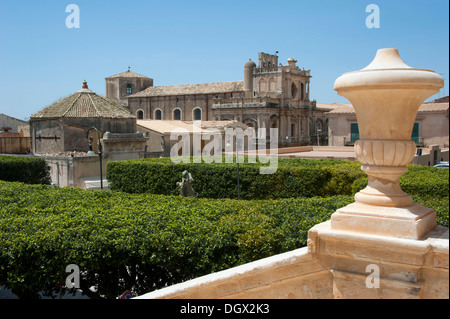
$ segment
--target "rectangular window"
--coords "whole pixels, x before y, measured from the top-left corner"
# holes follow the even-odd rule
[[[352,145],[356,140],[359,140],[359,132],[358,123],[351,123],[351,141]]]
[[[414,123],[411,139],[413,141],[417,144],[419,144],[419,123],[417,122],[415,123]]]

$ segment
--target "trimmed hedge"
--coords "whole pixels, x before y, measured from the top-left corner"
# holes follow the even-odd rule
[[[409,165],[408,170],[400,179],[400,186],[405,192],[412,196],[419,196],[425,198],[441,198],[449,196],[449,170],[445,169],[415,165]],[[352,194],[356,193],[367,186],[368,180],[367,176],[361,177],[354,180],[352,184]]]
[[[356,162],[332,160],[279,159],[278,168],[275,174],[259,174],[260,164],[240,164],[239,174],[241,199],[272,199],[298,197],[331,196],[336,195],[352,195],[352,181],[365,175],[360,169],[360,164]],[[176,183],[181,181],[181,175],[184,170],[188,170],[194,178],[193,187],[201,198],[237,198],[237,164],[205,164],[185,163],[175,164],[168,158],[162,159],[146,159],[108,162],[106,176],[109,182],[109,189],[132,193],[145,193],[171,195],[178,195]]]
[[[427,207],[433,208],[437,214],[437,220],[438,224],[449,228],[449,218],[448,214],[449,210],[449,170],[431,167],[415,165],[408,165],[408,172],[403,175],[400,180],[400,185],[403,190],[413,198],[414,202],[419,203]],[[362,177],[355,180],[352,185],[352,193],[355,194],[367,186],[368,181],[368,177]]]
[[[259,164],[240,164],[240,176],[241,199],[277,199],[282,198],[345,195],[353,195],[367,185],[367,175],[360,169],[361,163],[338,160],[279,159],[278,169],[276,173],[267,175],[259,174]],[[110,189],[131,193],[145,193],[171,195],[178,195],[176,182],[180,181],[182,171],[187,170],[192,174],[194,181],[192,185],[201,198],[229,198],[233,199],[237,197],[237,173],[236,164],[173,164],[169,158],[147,159],[124,161],[109,162],[107,168],[107,178],[110,183]],[[400,181],[401,188],[409,194],[425,196],[430,193],[433,197],[444,197],[449,195],[449,170],[413,165],[409,165],[409,171],[403,175]]]
[[[50,169],[45,160],[40,158],[7,156],[0,156],[0,180],[22,182],[30,184],[51,184]]]
[[[114,191],[89,191],[73,188],[60,188],[44,185],[32,185],[0,181],[0,285],[10,289],[21,298],[36,298],[39,292],[55,296],[68,275],[64,268],[70,264],[79,265],[81,272],[81,289],[92,298],[115,298],[127,289],[140,294],[200,276],[301,247],[306,245],[308,230],[316,224],[328,220],[333,212],[354,201],[351,195],[308,198],[304,197],[261,200],[244,200],[193,198],[147,194],[131,194]],[[359,164],[354,162],[293,160],[280,162],[279,169],[283,174],[261,175],[269,178],[264,187],[287,196],[299,193],[289,191],[289,187],[301,187],[303,195],[311,186],[315,191],[328,175],[322,194],[334,194],[358,191],[368,182],[358,173]],[[436,210],[439,224],[448,227],[448,170],[410,166],[410,171],[401,178],[402,186],[417,202]],[[164,171],[167,177],[155,179],[160,187],[173,192],[170,180],[179,181],[183,165],[169,165],[162,160],[149,166],[129,161],[116,166],[116,178],[135,172],[137,188],[155,186],[144,182],[154,174],[159,175]],[[218,177],[213,172],[200,168],[198,172],[208,173],[196,187],[206,194],[210,186],[212,195],[224,187],[230,197],[234,197],[234,179],[221,179],[216,185],[210,181]],[[244,164],[242,169],[247,194],[268,194],[265,190],[253,182],[251,176],[258,179],[257,164]],[[218,171],[226,175],[235,170],[235,165],[215,164]],[[147,168],[152,172],[145,178],[138,178]],[[126,177],[123,183],[132,188],[132,184]],[[191,164],[190,169],[209,165]],[[89,290],[93,285],[97,292]],[[308,170],[317,173],[308,175]],[[264,177],[257,182],[264,183]]]
[[[92,298],[115,298],[128,288],[138,294],[297,248],[306,245],[307,232],[313,225],[329,219],[334,210],[351,202],[352,198],[348,196],[340,196],[325,198],[268,200],[264,201],[248,201],[183,198],[178,196],[140,195],[106,191],[94,191],[17,183],[0,182],[0,285],[11,289],[21,298],[36,298],[39,291],[51,296],[59,292],[59,284],[64,282],[66,277],[65,267],[70,264],[79,265],[81,272],[81,289]],[[98,292],[92,293],[89,288],[96,285]]]

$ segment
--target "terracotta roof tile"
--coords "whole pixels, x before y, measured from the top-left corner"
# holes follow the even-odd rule
[[[137,120],[137,126],[164,134],[174,132],[182,132],[186,130],[193,133],[194,127],[194,122],[192,121],[170,120]],[[227,120],[223,121],[198,121],[198,124],[195,125],[201,125],[197,129],[200,133],[210,128],[215,128],[219,130],[223,130],[226,128],[234,128],[238,127],[244,129],[249,127],[239,121],[233,120]]]
[[[233,82],[219,82],[215,83],[193,84],[182,85],[168,86],[162,86],[150,87],[142,91],[135,94],[129,96],[129,98],[138,97],[168,96],[179,95],[206,94],[222,93],[231,92],[243,92],[243,81],[235,81]]]
[[[70,96],[60,100],[47,107],[30,117],[30,119],[59,118],[95,118],[99,117],[104,118],[136,118],[128,110],[116,102],[97,95],[92,91],[88,89],[81,89]]]
[[[107,79],[110,78],[145,78],[149,79],[149,77],[133,72],[129,70],[109,77],[107,77]]]
[[[448,110],[449,106],[449,103],[425,103],[420,106],[419,111],[420,112],[443,111]],[[350,104],[347,105],[343,104],[343,105],[332,110],[328,113],[355,113],[353,106]]]

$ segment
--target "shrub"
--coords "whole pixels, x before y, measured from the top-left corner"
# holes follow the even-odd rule
[[[94,191],[17,183],[0,182],[0,285],[12,289],[19,297],[36,297],[38,292],[51,295],[59,292],[59,284],[64,282],[67,275],[64,268],[71,263],[80,266],[82,291],[93,298],[114,298],[129,288],[138,294],[296,248],[306,245],[307,230],[315,224],[326,220],[338,206],[351,202],[350,197],[248,201],[183,198],[178,196],[140,195],[106,191]],[[98,292],[93,294],[89,288],[96,285]]]
[[[432,208],[436,211],[438,224],[443,226],[448,227],[449,223],[448,217],[449,215],[449,171],[444,169],[414,165],[408,165],[408,171],[400,179],[400,185],[402,189],[413,198],[414,202]],[[368,177],[362,177],[355,180],[352,185],[352,194],[355,194],[367,186],[368,182]]]
[[[400,180],[400,187],[406,192],[411,195],[419,195],[423,197],[434,197],[432,198],[448,197],[449,193],[449,170],[431,167],[415,165],[408,165],[408,172],[403,175]]]
[[[240,164],[239,174],[241,199],[267,199],[299,197],[330,196],[340,194],[351,195],[351,186],[354,179],[364,175],[359,168],[359,164],[354,162],[331,160],[318,160],[280,159],[276,173],[267,175],[259,174],[260,164]],[[146,193],[172,195],[177,195],[176,182],[181,180],[181,171],[188,170],[194,178],[193,186],[200,197],[209,198],[237,198],[237,164],[199,164],[189,163],[173,164],[168,158],[163,159],[152,159],[109,162],[107,168],[107,178],[110,183],[110,189],[132,193]]]
[[[441,198],[448,197],[449,193],[449,171],[444,169],[440,169],[432,167],[413,165],[409,165],[408,170],[400,179],[400,185],[403,191],[414,197],[415,196],[419,196],[422,198]],[[367,175],[354,180],[351,187],[353,196],[355,194],[367,186],[368,180]]]
[[[93,191],[18,183],[0,182],[0,285],[10,289],[22,298],[36,298],[39,291],[49,296],[59,292],[59,286],[66,279],[65,267],[70,264],[79,265],[81,272],[81,289],[92,298],[115,298],[127,289],[140,294],[203,275],[297,248],[305,246],[309,229],[316,224],[328,220],[333,212],[354,201],[351,196],[343,195],[324,197],[294,197],[304,195],[312,196],[315,192],[324,195],[360,190],[368,180],[356,170],[358,163],[334,161],[314,161],[294,160],[292,165],[286,161],[280,161],[279,174],[259,175],[257,164],[242,164],[243,195],[252,198],[264,198],[269,196],[292,197],[265,200],[198,199],[152,194],[132,194],[114,191]],[[175,184],[184,169],[192,171],[197,184],[193,186],[205,196],[235,197],[236,168],[232,165],[171,164],[165,159],[160,161],[129,161],[111,165],[114,181],[131,192],[139,192],[144,189],[156,192],[177,194]],[[402,177],[402,187],[408,188],[415,201],[436,210],[439,224],[448,227],[448,171],[410,166],[410,172]],[[427,177],[433,184],[433,188],[427,188]],[[90,290],[91,285],[97,287],[96,293]],[[127,174],[133,174],[134,181],[128,178]],[[436,194],[428,193],[429,189],[435,190]]]
[[[51,184],[50,169],[45,160],[40,158],[24,157],[4,156],[0,156],[0,180],[9,181],[15,181],[22,182],[30,184]]]

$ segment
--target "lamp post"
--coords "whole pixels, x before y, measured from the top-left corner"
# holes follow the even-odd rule
[[[238,200],[240,200],[240,185],[239,168],[239,149],[242,145],[242,139],[238,138],[238,136],[236,136],[236,154],[237,172],[237,186]],[[230,140],[228,140],[226,144],[226,146],[228,149],[231,145]]]
[[[97,132],[98,142],[98,147],[100,166],[100,183],[102,191],[103,189],[103,183],[102,164],[102,146],[100,138],[100,134],[97,128],[93,126],[88,129],[86,136],[89,142],[90,147],[89,152],[89,154],[92,150],[92,141],[93,141],[92,137],[89,137],[89,133],[91,130],[95,130]]]
[[[317,129],[317,146],[320,146],[320,137],[321,129]]]

